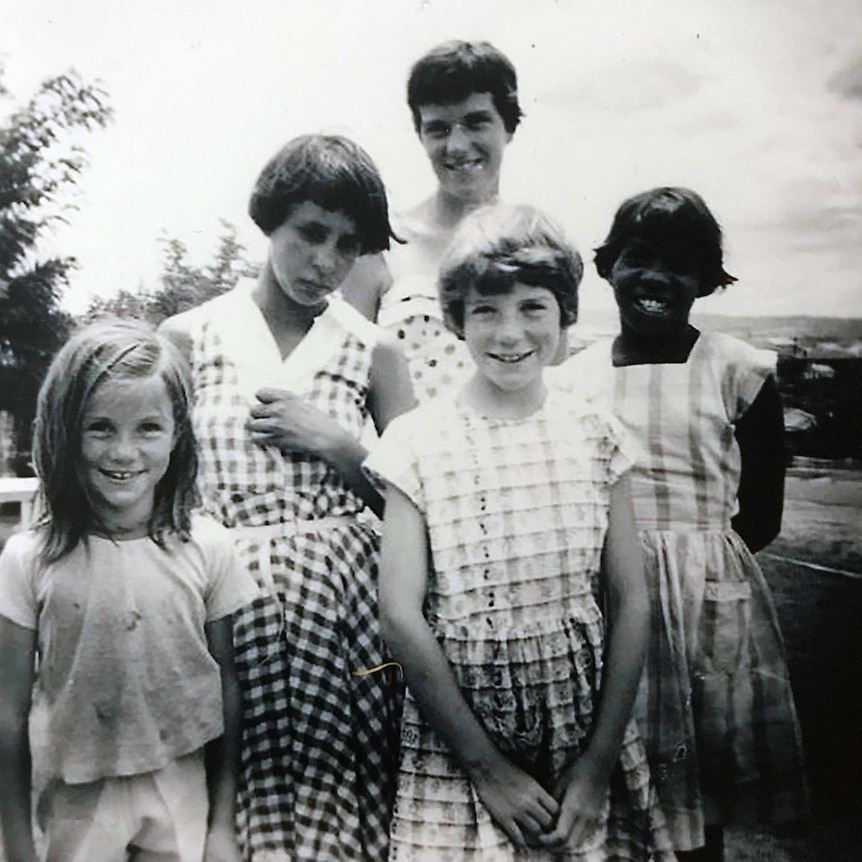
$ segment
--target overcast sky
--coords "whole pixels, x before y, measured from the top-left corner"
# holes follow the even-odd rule
[[[396,209],[416,202],[433,189],[433,176],[412,128],[403,93],[409,66],[426,50],[446,38],[489,39],[509,56],[517,67],[524,120],[506,154],[502,194],[506,200],[533,202],[560,221],[584,256],[604,237],[617,204],[626,196],[659,184],[686,184],[701,192],[725,229],[728,268],[740,281],[722,294],[699,303],[701,309],[730,314],[821,314],[862,316],[862,0],[557,0],[144,0],[0,0],[0,46],[6,87],[23,102],[43,79],[72,67],[107,88],[116,116],[110,127],[82,138],[92,163],[79,185],[73,222],[52,237],[51,248],[81,260],[66,302],[74,312],[85,307],[90,297],[157,283],[162,234],[183,240],[198,264],[211,259],[224,219],[235,224],[251,258],[262,258],[266,245],[246,216],[247,195],[262,163],[288,138],[311,131],[339,132],[355,138],[378,162]],[[611,304],[608,290],[589,267],[582,292],[582,319]]]

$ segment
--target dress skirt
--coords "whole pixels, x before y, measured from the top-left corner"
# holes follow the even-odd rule
[[[758,563],[735,531],[655,531],[641,533],[645,564],[650,576],[653,631],[636,709],[662,805],[678,848],[697,847],[704,823],[789,822],[799,817],[807,805],[800,730],[793,700],[782,641],[771,596]]]
[[[326,520],[292,528],[284,524],[286,535],[269,539],[270,527],[239,529],[238,551],[266,594],[237,619],[235,629],[237,667],[243,684],[243,753],[240,779],[239,832],[248,857],[258,862],[273,860],[371,860],[384,858],[396,769],[402,685],[396,667],[369,674],[356,673],[378,667],[386,660],[377,627],[376,591],[378,538],[372,529],[352,519],[333,526]]]

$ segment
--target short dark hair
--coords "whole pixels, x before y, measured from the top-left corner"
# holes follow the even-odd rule
[[[516,69],[505,55],[488,42],[449,41],[435,47],[413,65],[407,84],[407,101],[412,113],[415,128],[418,133],[421,127],[420,107],[430,104],[453,104],[464,100],[474,93],[490,93],[493,103],[503,122],[507,132],[514,133],[523,115],[518,102]]]
[[[554,294],[560,309],[561,327],[569,326],[577,320],[578,289],[583,273],[582,258],[566,239],[561,229],[537,209],[527,206],[510,206],[497,203],[476,210],[462,221],[441,265],[438,278],[439,295],[446,325],[458,338],[463,338],[465,296],[470,287],[485,295],[506,293],[517,283],[547,288]]]
[[[171,404],[174,423],[174,439],[168,468],[155,489],[154,507],[148,526],[149,534],[161,547],[171,532],[183,539],[189,538],[191,511],[198,501],[196,486],[198,463],[197,447],[191,417],[191,381],[186,361],[174,344],[145,323],[134,320],[105,317],[75,332],[53,359],[39,393],[34,434],[34,458],[44,512],[38,524],[45,536],[42,555],[46,562],[56,561],[74,549],[92,530],[100,528],[78,469],[81,452],[84,415],[95,390],[107,380],[144,378],[157,375],[164,381]]]
[[[635,239],[642,239],[666,248],[670,248],[692,260],[699,270],[699,296],[705,296],[737,280],[723,269],[722,231],[719,224],[703,200],[695,191],[682,187],[659,187],[631,197],[624,201],[617,210],[609,233],[603,244],[594,250],[594,263],[600,276],[608,281],[615,262],[627,244]]]
[[[309,200],[326,210],[343,212],[354,224],[358,232],[361,254],[376,253],[389,248],[389,239],[393,234],[389,219],[387,198],[383,182],[373,161],[363,149],[349,139],[335,135],[307,135],[292,139],[273,156],[263,169],[254,186],[249,203],[249,215],[267,237],[285,222],[294,208]]]

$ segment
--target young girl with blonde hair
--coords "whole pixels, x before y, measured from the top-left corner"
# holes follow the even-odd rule
[[[53,361],[39,395],[34,450],[45,513],[33,528],[10,537],[0,557],[0,812],[7,862],[36,862],[31,812],[33,763],[47,782],[38,805],[47,862],[177,859],[183,862],[239,862],[234,823],[240,704],[233,657],[231,614],[256,596],[255,584],[239,565],[225,529],[193,514],[197,462],[187,368],[175,347],[142,324],[116,321],[91,325],[74,335]],[[42,732],[31,740],[28,725],[32,703]]]

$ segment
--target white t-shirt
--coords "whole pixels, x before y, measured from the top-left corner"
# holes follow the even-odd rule
[[[248,572],[238,562],[229,531],[209,519],[195,518],[188,543],[172,537],[164,550],[148,538],[117,542],[92,536],[54,564],[45,565],[39,557],[41,537],[33,531],[11,536],[0,556],[0,616],[38,632],[38,667],[34,708],[43,710],[47,735],[44,767],[48,775],[72,783],[150,772],[220,736],[223,729],[220,671],[207,646],[204,625],[233,613],[257,595],[257,587]]]

